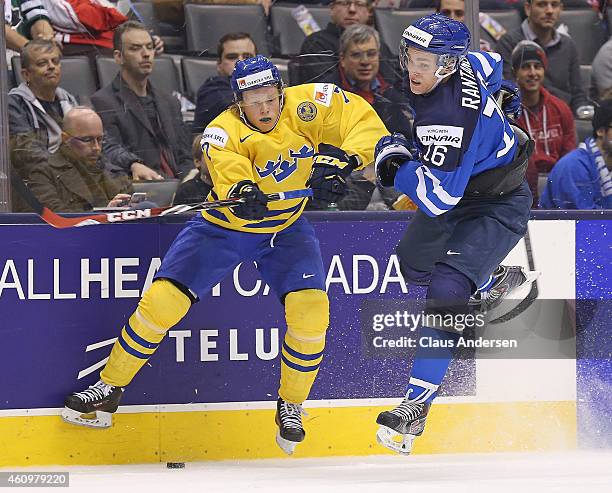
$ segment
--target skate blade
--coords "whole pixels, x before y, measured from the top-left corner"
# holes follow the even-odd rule
[[[112,413],[97,411],[96,413],[84,414],[69,408],[64,408],[61,413],[61,417],[65,422],[76,425],[102,429],[112,427]]]
[[[286,439],[281,436],[279,431],[276,435],[276,442],[281,449],[288,455],[293,455],[296,447],[300,442],[294,442]]]
[[[404,455],[410,455],[414,441],[416,437],[415,435],[405,434],[401,434],[385,426],[380,426],[376,434],[377,443],[392,451]]]

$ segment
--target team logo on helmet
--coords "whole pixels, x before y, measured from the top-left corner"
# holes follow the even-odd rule
[[[306,122],[311,121],[316,117],[317,113],[317,107],[311,102],[307,101],[299,104],[297,108],[297,112],[298,116],[301,120],[306,121]]]
[[[424,31],[416,27],[411,25],[403,32],[403,37],[408,39],[424,47],[428,47],[433,37],[431,34]]]

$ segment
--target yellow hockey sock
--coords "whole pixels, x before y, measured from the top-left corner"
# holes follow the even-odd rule
[[[294,403],[302,403],[308,396],[318,372],[319,367],[322,360],[325,343],[325,335],[329,322],[329,304],[326,292],[319,290],[303,290],[289,293],[285,299],[285,309],[288,329],[283,343],[281,359],[281,378],[279,395],[283,400]]]
[[[154,282],[142,297],[136,310],[127,321],[113,347],[108,362],[101,372],[100,377],[106,384],[122,387],[128,385],[136,374],[155,351],[163,339],[167,331],[184,317],[191,305],[190,299],[172,283],[166,280],[159,280]]]

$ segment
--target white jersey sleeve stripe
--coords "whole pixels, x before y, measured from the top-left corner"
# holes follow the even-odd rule
[[[417,190],[416,190],[418,198],[421,202],[428,210],[432,214],[437,216],[442,214],[447,211],[439,208],[428,198],[427,194],[427,190],[425,178],[423,168],[426,168],[423,166],[421,166],[416,169],[416,173],[418,180]]]
[[[423,166],[425,175],[430,178],[433,184],[433,193],[445,204],[452,206],[456,205],[460,201],[462,197],[456,197],[449,194],[441,185],[439,179],[434,176],[427,166]]]
[[[493,68],[483,53],[477,52],[472,52],[472,53],[477,59],[479,61],[485,76],[487,78],[490,76],[493,71]]]

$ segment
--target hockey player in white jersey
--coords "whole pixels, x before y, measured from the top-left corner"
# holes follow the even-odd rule
[[[497,102],[502,86],[502,61],[497,53],[469,52],[470,32],[464,24],[439,14],[432,14],[417,20],[404,31],[400,46],[400,62],[409,79],[408,97],[415,114],[412,143],[397,134],[381,138],[376,148],[376,171],[379,181],[385,186],[393,186],[410,197],[418,209],[397,249],[403,275],[407,282],[428,286],[425,314],[442,315],[427,320],[445,320],[470,313],[474,304],[486,309],[495,306],[511,291],[533,280],[535,275],[517,267],[506,267],[499,264],[526,233],[532,197],[525,180],[525,172],[532,143],[524,132],[510,124],[505,113],[511,113],[519,106],[517,92],[509,91],[501,109]],[[405,397],[399,406],[378,416],[379,430],[376,438],[383,445],[399,453],[410,453],[413,440],[423,432],[427,415],[453,355],[452,347],[461,334],[454,327],[431,322],[420,327],[420,337],[440,342],[439,347],[417,348]]]

